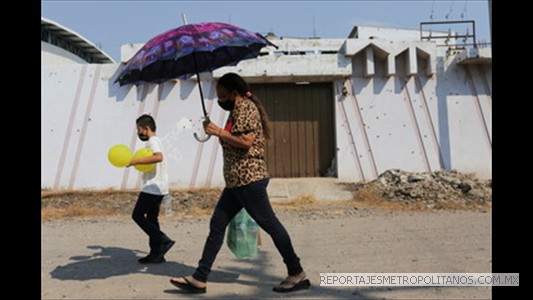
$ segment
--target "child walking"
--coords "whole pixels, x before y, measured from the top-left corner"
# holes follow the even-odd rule
[[[147,256],[139,259],[138,262],[143,264],[154,263],[161,263],[166,261],[164,256],[175,242],[163,233],[160,229],[158,218],[161,203],[164,197],[169,194],[167,169],[163,154],[163,149],[161,141],[156,135],[156,125],[154,120],[150,115],[144,114],[136,120],[137,131],[139,139],[146,142],[146,147],[153,151],[153,155],[149,157],[137,158],[132,159],[128,166],[140,164],[156,164],[156,167],[151,171],[142,173],[142,187],[132,214],[132,218],[138,225],[149,237],[149,243],[150,251]]]

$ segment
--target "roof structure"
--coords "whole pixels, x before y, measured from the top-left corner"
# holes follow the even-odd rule
[[[61,48],[80,57],[88,63],[95,64],[115,63],[115,61],[107,54],[102,50],[79,34],[57,23],[42,17],[41,18],[41,40]]]

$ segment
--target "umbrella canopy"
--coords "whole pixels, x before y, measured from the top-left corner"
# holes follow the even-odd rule
[[[278,47],[267,40],[261,35],[229,24],[209,22],[211,23],[203,23],[189,24],[170,30],[151,39],[127,62],[115,81],[121,85],[130,84],[136,85],[149,82],[156,83],[161,83],[175,78],[186,79],[193,75],[197,75],[201,72],[212,71],[220,67],[234,65],[242,60],[254,58],[258,56],[261,48],[268,46]],[[209,122],[200,81],[198,79],[202,108],[205,121]],[[209,137],[201,140],[195,132],[194,137],[201,142],[207,141]]]
[[[261,35],[229,24],[213,22],[209,23],[199,23],[186,25],[170,30],[151,39],[128,61],[115,82],[119,82],[121,86],[127,84],[139,84],[147,82],[161,83],[174,78],[186,79],[201,72],[212,71],[220,67],[234,65],[243,60],[257,57],[261,48],[268,46],[277,47]]]

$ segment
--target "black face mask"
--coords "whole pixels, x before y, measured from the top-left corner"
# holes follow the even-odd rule
[[[142,141],[148,141],[149,139],[149,137],[147,135],[143,134],[138,134],[139,139]]]
[[[235,106],[235,102],[233,101],[227,100],[223,102],[219,101],[218,100],[218,105],[223,109],[227,111],[229,111],[233,110]]]

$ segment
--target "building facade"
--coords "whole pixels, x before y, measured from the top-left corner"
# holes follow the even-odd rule
[[[264,103],[272,123],[273,135],[267,146],[267,163],[271,176],[276,178],[335,177],[340,182],[371,181],[387,169],[402,169],[408,171],[456,170],[475,174],[482,178],[491,178],[492,164],[492,57],[490,48],[460,48],[447,46],[434,41],[421,41],[415,31],[358,26],[347,39],[318,39],[270,38],[279,48],[263,48],[263,54],[256,59],[243,61],[234,67],[226,67],[200,75],[210,119],[221,126],[228,115],[216,105],[215,80],[227,72],[237,72],[252,84],[252,90]],[[192,135],[201,130],[202,114],[197,79],[175,80],[159,84],[132,85],[120,86],[114,83],[122,64],[48,64],[42,66],[41,188],[60,189],[110,188],[132,189],[140,187],[140,173],[130,168],[114,168],[107,160],[107,149],[116,144],[125,144],[135,150],[144,145],[136,137],[135,118],[144,113],[151,113],[158,125],[157,135],[163,140],[169,165],[169,176],[172,188],[223,187],[221,148],[216,137],[199,144]],[[121,61],[126,61],[141,45],[123,45]]]

